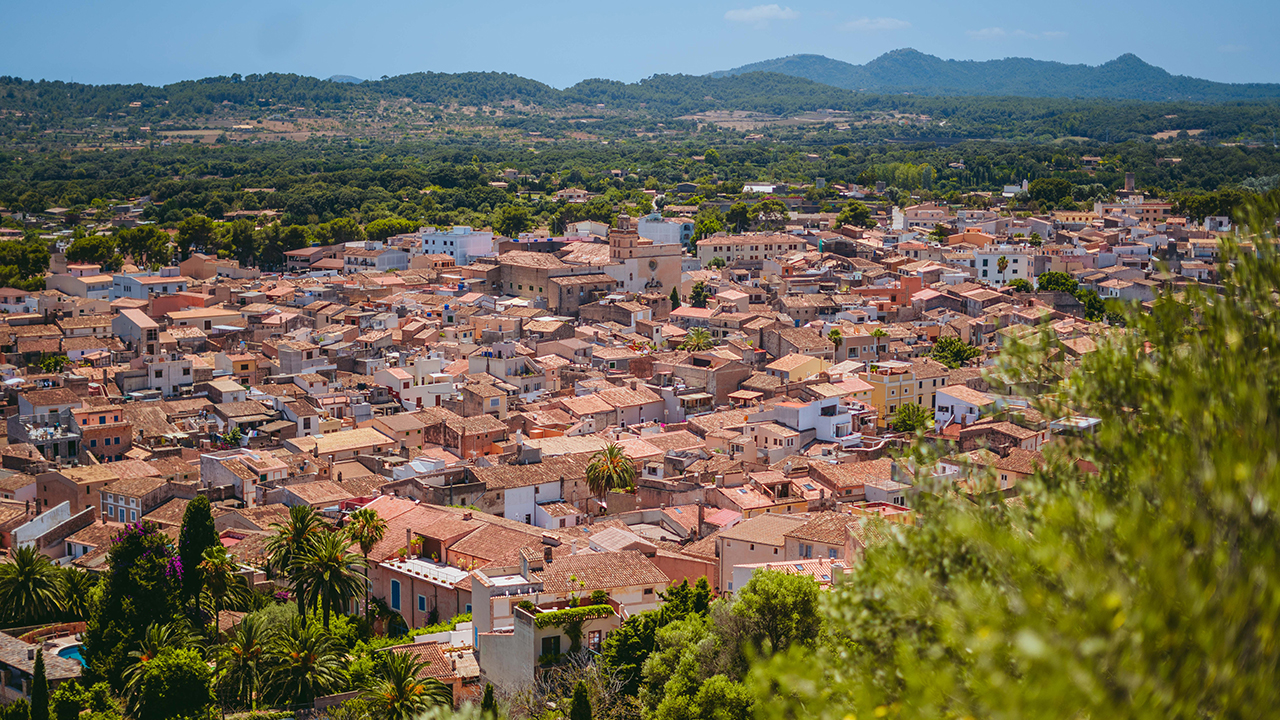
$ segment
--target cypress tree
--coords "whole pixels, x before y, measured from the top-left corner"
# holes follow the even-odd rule
[[[673,310],[677,309],[682,306],[678,287],[673,287],[670,294],[671,308]]]
[[[592,720],[592,712],[585,684],[579,680],[574,690],[569,716],[569,720]]]
[[[203,574],[197,569],[203,558],[204,552],[218,542],[218,538],[213,519],[211,505],[207,497],[198,495],[188,505],[185,511],[181,531],[178,542],[178,551],[183,570],[182,584],[184,603],[190,604],[198,601],[203,585]]]
[[[482,717],[492,720],[496,720],[497,716],[497,705],[492,684],[486,683],[481,705],[481,711]]]
[[[49,720],[49,691],[42,649],[37,649],[30,696],[30,720]]]

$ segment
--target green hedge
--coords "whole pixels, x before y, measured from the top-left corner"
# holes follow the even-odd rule
[[[563,626],[572,622],[583,621],[594,618],[607,617],[615,613],[611,605],[591,605],[561,609],[536,615],[534,621],[536,627],[540,629],[552,626]]]

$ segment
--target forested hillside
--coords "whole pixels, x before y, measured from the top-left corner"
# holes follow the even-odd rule
[[[1034,97],[1130,99],[1134,100],[1216,102],[1280,98],[1280,84],[1227,84],[1171,74],[1128,53],[1097,66],[1014,58],[985,61],[946,60],[909,48],[888,52],[861,66],[817,55],[801,54],[754,63],[711,74],[718,78],[760,72],[780,73],[852,90],[879,93],[911,92],[933,95],[1000,95]]]
[[[91,85],[0,77],[0,137],[22,139],[20,133],[86,129],[103,122],[127,128],[193,128],[275,120],[320,119],[330,124],[325,131],[360,136],[371,123],[383,130],[406,118],[420,128],[484,125],[560,137],[573,132],[562,120],[592,123],[591,133],[606,136],[633,136],[638,132],[671,132],[675,126],[660,130],[644,121],[673,122],[680,118],[716,123],[724,122],[716,113],[745,112],[754,129],[801,116],[800,122],[845,124],[853,142],[877,142],[889,139],[957,140],[974,138],[1041,141],[1069,137],[1119,141],[1185,130],[1208,142],[1270,140],[1280,120],[1280,101],[1262,100],[1214,104],[989,96],[998,91],[1013,92],[994,77],[971,97],[941,97],[857,92],[779,73],[755,73],[725,77],[657,75],[635,83],[588,79],[562,91],[515,75],[500,73],[416,73],[357,84],[282,74],[217,77],[153,87],[138,85]],[[1115,88],[1141,75],[1115,69],[1115,78],[1096,81]],[[828,83],[839,80],[820,74]]]

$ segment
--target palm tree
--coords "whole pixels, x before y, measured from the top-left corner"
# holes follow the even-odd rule
[[[11,550],[10,562],[0,566],[0,611],[8,622],[21,625],[35,624],[61,610],[64,604],[63,586],[58,568],[31,544]]]
[[[377,543],[383,539],[387,528],[387,523],[373,510],[369,508],[362,508],[352,513],[348,518],[346,529],[351,539],[359,544],[365,563],[365,600],[364,607],[367,618],[369,614],[369,603],[370,587],[368,578],[369,566],[368,562],[369,554]]]
[[[421,678],[422,672],[429,664],[410,652],[398,652],[388,651],[383,654],[377,670],[370,683],[362,692],[362,697],[368,701],[374,716],[380,720],[411,720],[419,716],[432,707],[451,707],[453,703],[452,689],[435,678]]]
[[[199,643],[197,639],[185,624],[175,622],[165,624],[155,623],[149,626],[143,636],[138,649],[128,653],[133,662],[123,672],[125,700],[131,714],[136,710],[146,663],[154,659],[165,649],[188,647]]]
[[[714,346],[714,341],[709,331],[703,328],[696,327],[689,330],[684,341],[680,344],[679,348],[687,351],[694,352],[706,350]]]
[[[271,641],[267,653],[267,670],[263,678],[265,693],[282,705],[309,704],[318,696],[335,691],[345,682],[344,662],[326,631],[299,618],[291,623]]]
[[[835,347],[835,357],[838,361],[840,357],[840,351],[843,340],[843,336],[841,330],[838,328],[832,328],[832,330],[828,333],[827,338]]]
[[[252,710],[256,710],[256,697],[260,690],[270,636],[266,626],[261,619],[251,614],[245,617],[229,635],[225,642],[219,647],[217,657],[217,675],[219,684],[231,692],[232,697]]]
[[[242,581],[238,574],[238,567],[223,545],[219,544],[206,549],[199,567],[203,574],[205,589],[209,594],[213,604],[213,631],[210,637],[216,639],[218,635],[218,627],[223,601],[230,595],[236,594]]]
[[[913,433],[920,429],[927,429],[933,424],[934,418],[929,410],[915,403],[905,403],[897,409],[891,420],[891,425],[896,432]]]
[[[997,260],[997,268],[1000,273],[1003,274],[1009,265],[1009,261],[1006,256],[1001,255]]]
[[[309,506],[290,507],[289,518],[285,523],[273,523],[270,527],[275,533],[267,543],[268,566],[271,570],[288,576],[297,598],[299,617],[306,619],[305,588],[296,578],[294,572],[297,559],[306,554],[322,532],[322,521]]]
[[[349,550],[350,538],[342,530],[322,534],[306,553],[295,560],[295,573],[305,589],[309,603],[320,606],[322,610],[324,629],[329,629],[331,608],[335,605],[344,606],[347,599],[358,594],[363,580],[356,568],[365,565],[360,557]]]
[[[71,567],[61,569],[60,576],[61,591],[64,599],[64,609],[73,620],[87,620],[89,615],[89,595],[97,580],[95,576],[87,572]]]
[[[625,490],[633,487],[636,472],[634,463],[617,444],[611,444],[592,455],[586,470],[586,481],[589,489],[600,499],[605,498],[610,490]]]
[[[876,353],[882,352],[881,347],[878,343],[878,339],[888,336],[888,332],[882,328],[878,327],[871,331],[870,335],[875,338],[877,338],[875,349]]]

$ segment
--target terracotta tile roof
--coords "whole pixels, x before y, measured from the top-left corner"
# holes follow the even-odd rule
[[[133,497],[142,497],[164,486],[167,482],[161,477],[148,477],[144,476],[121,479],[109,483],[102,489],[106,492]]]
[[[8,471],[2,471],[2,476],[0,476],[0,490],[12,493],[35,483],[36,479],[34,476],[24,473]]]
[[[536,575],[543,581],[545,592],[562,594],[572,592],[578,593],[638,586],[658,586],[668,584],[671,580],[648,558],[638,551],[623,551],[619,552],[584,552],[557,559]]]
[[[833,465],[819,463],[810,465],[811,470],[826,484],[839,490],[863,487],[869,482],[873,482],[877,479],[890,479],[894,462],[892,458],[881,458],[865,462],[845,463]]]
[[[1007,456],[996,461],[995,465],[997,469],[1015,472],[1024,475],[1032,475],[1044,462],[1044,457],[1042,453],[1020,448],[1012,448]]]
[[[596,397],[617,408],[632,407],[662,402],[661,397],[646,388],[640,387],[633,389],[622,387],[601,391],[589,397]]]
[[[142,517],[147,520],[170,526],[180,527],[184,517],[187,505],[192,501],[182,498],[172,498]],[[213,513],[215,517],[226,512],[214,505]]]
[[[784,535],[808,521],[812,517],[807,514],[793,515],[771,514],[762,514],[742,521],[731,527],[720,531],[720,537],[725,540],[761,543],[780,547],[784,545]]]
[[[286,491],[308,504],[313,506],[334,503],[354,497],[350,491],[334,482],[322,480],[291,485],[287,486]]]
[[[283,523],[287,521],[289,516],[289,508],[281,503],[235,510],[228,513],[238,515],[250,524],[263,530],[267,530],[273,523]]]
[[[680,552],[687,555],[704,558],[715,559],[718,557],[717,550],[717,540],[721,531],[716,531],[692,543],[685,545],[680,548]]]
[[[417,677],[421,679],[432,678],[439,680],[448,684],[460,676],[453,669],[453,661],[446,656],[441,645],[435,642],[423,642],[421,643],[411,643],[387,648],[381,652],[407,653],[419,660],[427,663],[419,673]]]
[[[664,451],[672,451],[692,449],[705,447],[705,441],[687,430],[675,431],[644,435],[642,439],[646,442]]]
[[[475,467],[472,471],[478,481],[483,482],[490,491],[523,487],[559,481],[562,477],[570,481],[585,478],[586,468],[590,461],[588,454],[571,454],[545,458],[541,462],[525,465],[499,465],[487,468]]]
[[[37,649],[39,645],[29,644],[9,635],[0,634],[0,662],[25,673],[28,678],[34,673],[34,659],[28,659],[29,651]],[[81,677],[83,668],[80,663],[72,659],[63,658],[52,652],[45,652],[43,656],[46,678],[61,680]]]
[[[745,414],[742,410],[730,410],[703,415],[699,415],[688,419],[688,424],[695,432],[700,431],[704,434],[713,430],[743,427],[746,423]]]
[[[22,395],[31,405],[35,407],[69,404],[80,404],[81,400],[74,392],[66,388],[52,388],[41,390],[35,390],[27,392]]]
[[[488,525],[478,529],[455,543],[449,548],[449,552],[475,557],[488,562],[512,553],[524,547],[541,542],[541,535],[534,535],[530,532],[523,532],[506,527],[492,525]],[[532,531],[534,526],[528,526]]]
[[[849,526],[857,524],[859,519],[847,514],[834,512],[821,512],[815,514],[812,519],[785,533],[785,537],[803,541],[818,542],[830,545],[843,545],[846,540],[846,531]]]

